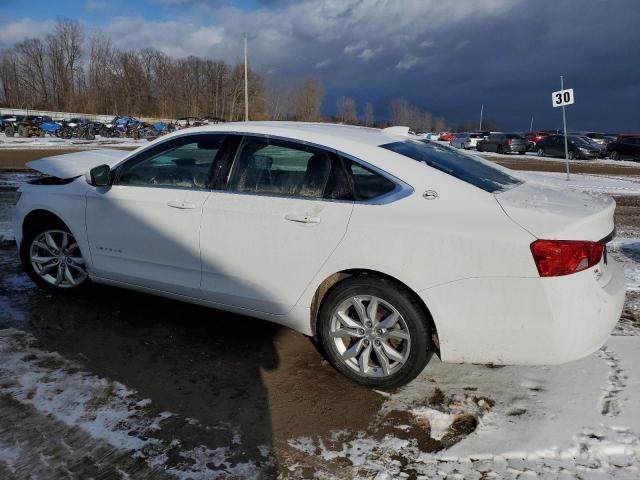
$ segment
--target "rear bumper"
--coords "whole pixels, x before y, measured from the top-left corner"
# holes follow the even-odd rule
[[[516,153],[522,152],[526,152],[528,149],[528,145],[526,144],[522,144],[524,145],[510,145],[509,147],[509,151],[512,152],[518,152]]]
[[[558,364],[578,359],[593,352],[602,346],[619,319],[624,303],[626,282],[622,268],[610,257],[608,263],[568,276],[552,278],[471,278],[432,288],[419,293],[431,311],[438,330],[442,360],[446,362],[466,363],[521,364],[525,365]]]

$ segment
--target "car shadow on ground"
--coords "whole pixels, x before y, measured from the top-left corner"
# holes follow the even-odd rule
[[[286,442],[289,438],[329,434],[332,430],[364,430],[378,413],[384,397],[369,389],[351,383],[335,371],[322,357],[307,338],[285,327],[252,318],[113,287],[94,285],[79,296],[51,294],[34,286],[21,269],[15,247],[4,247],[0,252],[0,300],[9,308],[0,313],[0,328],[15,327],[36,337],[40,350],[57,352],[66,358],[77,362],[82,369],[135,390],[140,398],[149,398],[155,412],[170,412],[184,419],[192,419],[204,428],[194,428],[184,422],[166,421],[158,434],[170,442],[180,440],[182,449],[204,445],[210,450],[233,447],[232,463],[257,465],[266,478],[283,469],[283,459],[293,452]],[[171,469],[184,460],[170,456],[162,467]]]

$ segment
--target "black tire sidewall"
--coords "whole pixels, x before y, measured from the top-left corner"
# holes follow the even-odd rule
[[[414,379],[426,366],[434,352],[434,348],[429,327],[423,310],[414,298],[400,285],[383,277],[379,277],[371,275],[361,275],[344,280],[330,291],[324,299],[318,314],[317,331],[319,342],[329,362],[341,373],[352,381],[371,387],[383,389],[390,389],[404,385]],[[383,378],[363,377],[354,371],[341,360],[330,335],[330,325],[333,312],[337,306],[345,300],[356,295],[374,295],[386,301],[397,309],[405,321],[411,337],[411,349],[406,363],[400,370],[391,376]]]
[[[35,284],[42,288],[55,293],[70,294],[75,294],[84,291],[90,283],[88,276],[85,281],[76,287],[64,288],[58,287],[47,282],[39,276],[31,264],[30,253],[30,248],[33,241],[40,233],[49,230],[61,230],[67,232],[75,237],[68,227],[61,223],[50,223],[29,229],[25,232],[20,244],[19,253],[22,266],[27,274]]]

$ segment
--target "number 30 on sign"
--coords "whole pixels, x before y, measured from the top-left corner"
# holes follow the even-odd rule
[[[574,94],[573,89],[566,89],[558,91],[552,93],[552,101],[553,107],[560,107],[573,104],[574,102]]]

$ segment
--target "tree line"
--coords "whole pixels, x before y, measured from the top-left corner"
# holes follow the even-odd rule
[[[174,58],[154,48],[124,50],[115,47],[108,38],[100,35],[89,38],[79,22],[61,18],[44,38],[29,38],[0,51],[0,105],[15,108],[107,114],[124,114],[165,118],[193,117],[216,117],[229,121],[243,120],[244,116],[244,69],[242,63],[230,64],[224,61],[198,57]],[[376,119],[373,103],[367,102],[359,113],[354,99],[343,96],[338,99],[335,107],[336,115],[328,118],[322,116],[325,88],[320,79],[311,76],[300,79],[291,85],[267,83],[259,72],[249,69],[248,79],[249,95],[249,115],[252,120],[270,120],[330,121],[368,126],[406,125],[417,131],[444,131],[447,126],[444,117],[436,117],[401,98],[392,100],[387,111]]]

